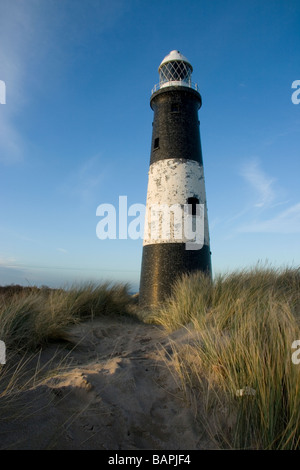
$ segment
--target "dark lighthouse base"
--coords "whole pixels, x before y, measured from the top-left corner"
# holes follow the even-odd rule
[[[199,250],[185,250],[185,243],[160,243],[143,246],[143,253],[139,296],[140,300],[140,305],[144,307],[149,307],[157,305],[165,300],[172,293],[172,285],[176,279],[185,273],[190,273],[199,270],[205,272],[211,277],[211,255],[209,246],[205,245]]]

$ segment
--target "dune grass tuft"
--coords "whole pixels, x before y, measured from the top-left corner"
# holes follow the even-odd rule
[[[98,285],[88,283],[83,285],[75,285],[68,289],[58,289],[36,288],[20,290],[12,288],[6,292],[0,295],[0,339],[5,342],[8,349],[34,349],[44,344],[48,341],[60,338],[65,328],[81,321],[103,315],[124,314],[128,313],[131,300],[127,285],[106,283]]]
[[[183,277],[175,284],[173,294],[163,307],[154,313],[151,320],[173,330],[185,325],[192,333],[195,340],[183,349],[175,348],[173,362],[184,389],[196,404],[196,411],[210,437],[222,448],[247,449],[300,449],[300,366],[292,362],[292,342],[300,338],[300,271],[296,269],[255,268],[225,275],[220,275],[213,281],[201,273]]]
[[[127,284],[118,284],[104,283],[99,285],[91,283],[70,286],[68,289],[57,289],[15,286],[0,287],[0,339],[6,343],[6,364],[0,364],[0,436],[3,431],[1,427],[15,419],[20,419],[24,416],[30,416],[31,403],[26,403],[25,409],[22,396],[28,392],[32,386],[37,386],[46,377],[60,375],[68,366],[68,350],[61,349],[62,358],[56,356],[56,352],[52,352],[53,356],[43,364],[40,363],[40,356],[43,348],[51,341],[66,340],[66,333],[69,327],[77,323],[98,317],[104,316],[132,314],[132,308],[133,300]]]

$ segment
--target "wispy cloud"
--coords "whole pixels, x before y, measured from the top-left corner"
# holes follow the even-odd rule
[[[245,180],[252,191],[253,195],[248,203],[241,207],[239,211],[227,218],[221,220],[223,227],[230,227],[229,232],[223,232],[223,238],[228,239],[242,233],[296,234],[300,233],[300,202],[296,201],[292,203],[287,197],[287,190],[281,187],[277,179],[263,171],[259,159],[254,159],[243,165],[239,173]],[[219,219],[215,225],[220,225]],[[286,206],[285,210],[282,206]]]
[[[274,189],[274,184],[276,181],[276,179],[266,175],[262,169],[257,161],[251,161],[244,165],[240,173],[251,186],[255,193],[256,197],[256,202],[254,203],[254,207],[263,208],[268,207],[274,202],[276,193]]]
[[[255,232],[291,234],[292,233],[300,233],[300,203],[298,203],[272,217],[265,220],[254,220],[254,221],[241,226],[238,229],[239,232]]]
[[[242,210],[235,216],[231,218],[231,221],[236,220],[240,220],[235,228],[235,232],[242,233],[282,233],[289,234],[300,233],[300,203],[298,202],[283,210],[279,208],[286,204],[290,201],[279,199],[285,192],[279,185],[277,180],[271,176],[267,175],[262,169],[259,161],[256,159],[249,162],[243,166],[241,173],[242,176],[250,186],[254,192],[254,196],[250,205]]]
[[[10,112],[6,113],[6,109],[0,116],[0,162],[7,164],[12,163],[16,163],[22,159],[22,139],[18,131],[14,125],[13,120]],[[1,109],[0,107],[0,111],[4,111]]]
[[[69,252],[65,249],[63,248],[57,248],[57,252],[58,251],[62,253],[66,253],[65,254]]]
[[[1,256],[0,254],[0,266],[3,267],[13,267],[16,262],[16,259],[13,257]]]
[[[14,163],[22,160],[22,154],[23,140],[16,123],[16,119],[19,115],[26,101],[26,78],[28,74],[27,65],[28,57],[32,52],[32,47],[35,36],[35,30],[34,26],[36,19],[37,10],[35,2],[18,2],[4,1],[1,5],[0,30],[0,79],[4,81],[6,86],[6,104],[0,105],[0,161],[6,163]]]
[[[127,8],[122,0],[102,0],[96,3],[94,0],[57,2],[36,0],[1,0],[0,15],[0,80],[4,81],[6,86],[6,104],[0,104],[0,163],[13,164],[22,161],[26,153],[26,140],[18,122],[32,98],[31,93],[49,86],[49,74],[46,70],[51,70],[51,77],[65,73],[67,61],[74,57],[74,47],[78,55],[85,49],[82,45],[91,33],[96,37],[115,25]],[[108,47],[103,40],[103,48]]]

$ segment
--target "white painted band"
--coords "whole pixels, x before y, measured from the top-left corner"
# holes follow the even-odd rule
[[[191,160],[177,159],[164,159],[156,162],[151,165],[149,171],[145,223],[144,240],[143,244],[146,245],[160,243],[186,243],[194,240],[205,245],[209,245],[209,235],[206,200],[205,187],[203,168],[199,163]],[[188,198],[195,198],[199,199],[198,216],[188,216],[187,211]],[[191,228],[194,233],[191,237]],[[186,222],[190,223],[189,228]]]

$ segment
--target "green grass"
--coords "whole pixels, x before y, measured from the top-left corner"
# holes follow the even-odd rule
[[[180,349],[174,346],[173,362],[182,386],[188,395],[193,398],[197,413],[207,433],[222,448],[245,449],[300,449],[300,365],[292,364],[292,342],[300,337],[299,321],[300,317],[300,271],[295,269],[256,269],[217,276],[213,282],[201,273],[184,277],[175,284],[172,297],[162,307],[152,314],[151,321],[162,324],[171,331],[185,325],[192,333],[194,340],[190,345]]]

